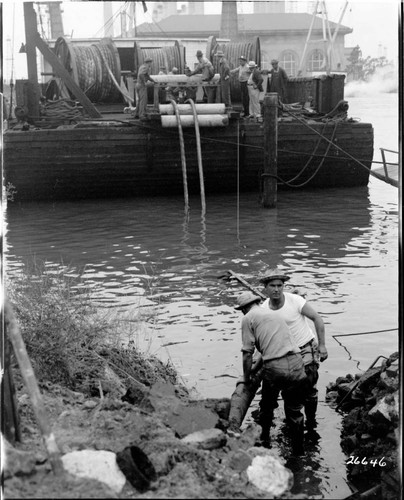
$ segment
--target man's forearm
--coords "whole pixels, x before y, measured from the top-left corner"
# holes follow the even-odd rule
[[[318,338],[319,346],[325,346],[325,328],[323,320],[321,318],[317,318],[314,322],[315,327]]]
[[[252,363],[253,357],[251,353],[243,352],[243,371],[244,379],[247,383],[250,380],[251,374]]]

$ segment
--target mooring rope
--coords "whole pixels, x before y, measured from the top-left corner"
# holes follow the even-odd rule
[[[374,331],[360,332],[344,334],[340,334],[332,335],[333,338],[338,337],[353,336],[360,335],[364,335],[371,334],[388,332],[392,331],[396,331],[399,329],[397,328],[393,328],[391,329],[387,329]]]
[[[342,148],[335,144],[333,144],[335,148],[344,153],[348,157],[357,163],[368,171],[370,175],[372,175],[376,177],[374,173],[364,164],[359,160],[354,157],[349,153]],[[317,130],[312,127],[304,120],[299,117],[294,113],[293,113],[289,110],[286,109],[286,112],[295,118],[303,124],[308,128],[318,135],[321,135]],[[330,142],[329,138],[324,137],[325,140]]]
[[[289,187],[296,188],[301,188],[307,184],[316,176],[320,169],[323,165],[335,137],[338,122],[335,122],[333,133],[331,139],[328,143],[326,152],[320,163],[314,172],[307,180],[300,184],[291,184],[290,181],[285,181],[280,177],[274,174],[264,173],[263,172],[262,177],[273,177]],[[295,178],[299,177],[303,171],[307,167],[305,166],[301,172],[299,172]]]
[[[184,101],[190,104],[192,108],[195,124],[195,131],[197,150],[198,167],[199,173],[200,186],[200,190],[202,210],[202,216],[204,216],[206,212],[206,205],[204,184],[204,180],[202,160],[201,145],[198,117],[196,109],[195,102],[191,99]]]
[[[185,210],[186,215],[189,211],[189,199],[187,181],[186,161],[185,152],[184,140],[182,127],[180,115],[177,104],[175,100],[170,100],[172,105],[177,119],[179,138],[180,142],[181,160],[183,177],[183,181]]]

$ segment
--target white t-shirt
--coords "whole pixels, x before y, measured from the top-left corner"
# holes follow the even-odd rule
[[[270,309],[269,304],[269,298],[264,301],[261,305],[271,312],[271,313],[280,317],[286,322],[295,341],[299,347],[301,347],[311,340],[316,339],[316,336],[310,326],[308,318],[307,318],[300,313],[306,302],[304,298],[299,295],[292,293],[284,292],[285,302],[281,308],[276,310]]]

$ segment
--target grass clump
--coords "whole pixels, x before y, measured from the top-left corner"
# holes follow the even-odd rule
[[[168,380],[176,384],[177,378],[174,368],[169,364],[164,364],[153,356],[147,356],[134,347],[135,341],[129,342],[127,347],[120,343],[119,323],[111,320],[106,314],[100,313],[91,298],[92,292],[81,277],[65,266],[50,266],[45,263],[35,262],[23,268],[7,284],[7,294],[16,314],[27,350],[37,377],[41,381],[48,381],[62,385],[70,389],[92,395],[117,390],[121,392],[126,388],[133,385],[149,386],[159,379]],[[111,344],[111,338],[116,340]]]

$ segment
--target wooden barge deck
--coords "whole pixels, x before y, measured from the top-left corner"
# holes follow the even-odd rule
[[[53,200],[183,194],[183,186],[178,129],[163,128],[157,118],[144,121],[134,120],[123,114],[106,117],[107,122],[84,122],[72,128],[16,130],[7,130],[4,134],[4,184],[14,191],[14,200]],[[305,124],[293,119],[283,118],[278,122],[278,187],[282,189],[360,186],[367,185],[373,154],[373,129],[371,124],[348,121],[322,123],[310,120]],[[263,167],[264,124],[231,117],[228,127],[201,128],[200,132],[205,188],[206,194],[237,191],[258,191]],[[196,147],[196,136],[193,128],[183,128],[189,193],[198,193],[200,188]]]

